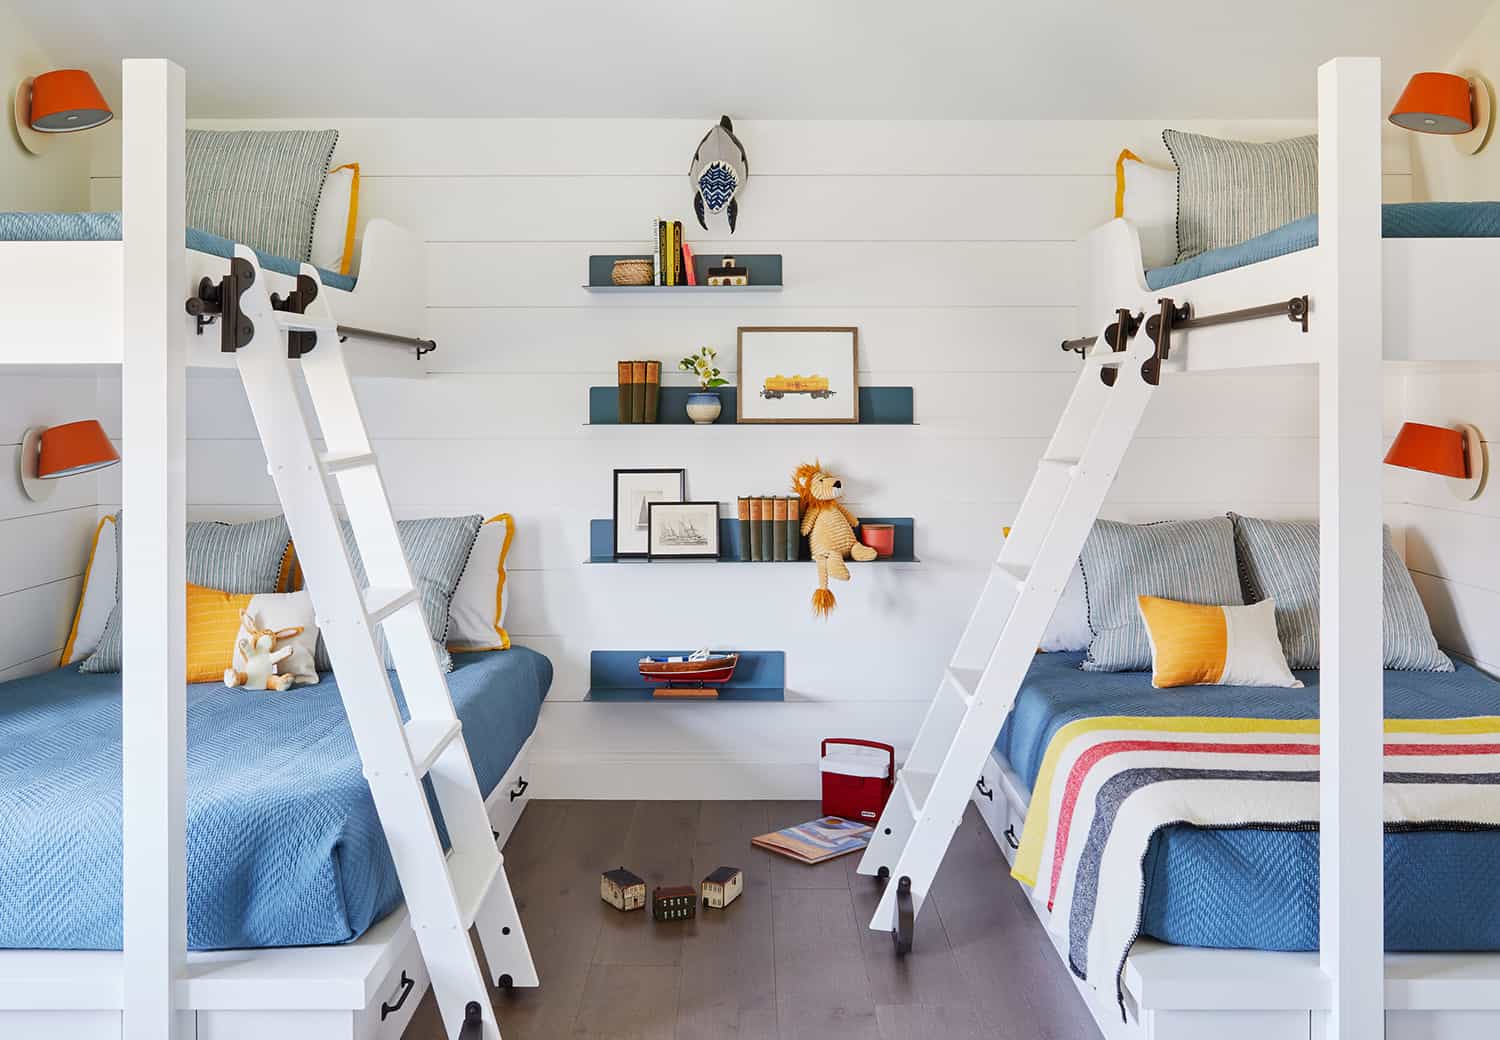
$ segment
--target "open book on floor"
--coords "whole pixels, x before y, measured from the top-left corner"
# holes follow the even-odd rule
[[[846,854],[864,849],[869,842],[872,831],[870,826],[836,817],[826,816],[809,822],[792,826],[753,838],[752,845],[809,864],[817,864]]]

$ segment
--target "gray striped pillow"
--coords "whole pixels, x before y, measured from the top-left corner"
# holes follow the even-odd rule
[[[1319,605],[1320,573],[1319,524],[1312,522],[1273,521],[1231,514],[1247,603],[1274,598],[1277,629],[1289,664],[1293,669],[1320,667]],[[1386,527],[1383,540],[1383,626],[1384,668],[1395,670],[1446,672],[1455,670],[1451,660],[1440,650],[1409,572],[1396,550]]]
[[[1088,605],[1089,626],[1093,634],[1082,668],[1086,671],[1105,672],[1143,670],[1153,667],[1148,632],[1139,612],[1137,597],[1145,594],[1195,604],[1240,605],[1244,602],[1235,563],[1233,525],[1227,517],[1137,525],[1097,520],[1080,556]]]
[[[278,516],[248,523],[192,522],[186,528],[186,579],[189,583],[233,593],[267,593],[276,591],[290,542],[290,534],[285,518]],[[120,672],[123,657],[120,600],[120,572],[116,571],[116,600],[95,651],[80,664],[79,670],[85,673]],[[117,544],[117,559],[121,559],[119,543],[123,520],[123,513],[114,525]]]
[[[397,522],[398,534],[420,597],[422,611],[443,671],[452,670],[452,660],[446,645],[450,603],[466,565],[483,519],[480,514],[467,516],[426,518]],[[344,543],[354,564],[357,582],[362,589],[369,585],[350,524],[345,520],[341,525]],[[333,671],[325,643],[320,636],[315,661],[319,671]],[[384,655],[387,668],[394,668],[394,663],[387,647]]]
[[[1178,169],[1177,229],[1177,263],[1212,249],[1235,245],[1317,211],[1317,136],[1312,135],[1263,144],[1219,139],[1165,129],[1162,138]]]
[[[317,208],[338,134],[335,130],[234,131],[188,130],[186,150],[187,225],[245,244],[262,252],[299,261],[310,259]]]

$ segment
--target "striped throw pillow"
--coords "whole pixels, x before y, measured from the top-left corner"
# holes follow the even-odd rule
[[[290,535],[285,518],[278,516],[248,523],[192,522],[186,528],[186,579],[191,584],[235,594],[275,592],[288,551]],[[119,581],[117,577],[115,604],[96,649],[80,666],[80,671],[87,673],[118,672],[121,668],[123,649],[119,595]],[[119,540],[124,518],[121,513],[115,524],[116,554],[120,559]]]
[[[443,671],[452,670],[452,660],[446,645],[451,602],[465,569],[484,517],[476,514],[468,516],[426,518],[397,522],[398,534],[420,597],[421,610]],[[344,543],[354,564],[357,583],[363,588],[369,585],[350,524],[346,521],[341,524]],[[319,671],[333,671],[332,662],[321,636],[317,645],[316,664]],[[384,648],[386,667],[395,667],[388,648]]]
[[[1320,667],[1319,605],[1320,601],[1320,565],[1319,526],[1314,522],[1274,521],[1231,514],[1246,599],[1253,602],[1268,598],[1276,601],[1277,629],[1292,669]],[[1391,670],[1453,672],[1452,661],[1441,651],[1408,569],[1395,550],[1387,527],[1383,539],[1383,625],[1384,667]]]
[[[1140,596],[1154,596],[1188,603],[1222,605],[1243,605],[1234,552],[1233,525],[1226,516],[1205,519],[1137,525],[1097,520],[1080,556],[1092,636],[1082,668],[1086,671],[1105,672],[1148,670],[1152,665],[1151,645],[1137,604]]]
[[[333,130],[240,130],[234,131],[188,130],[186,150],[187,223],[191,227],[210,232],[273,255],[299,261],[310,260],[319,199],[339,133]]]
[[[1317,211],[1317,136],[1311,135],[1265,144],[1218,139],[1169,129],[1163,132],[1163,140],[1177,167],[1177,263],[1213,249],[1235,245]]]
[[[1151,596],[1139,596],[1137,605],[1147,629],[1152,653],[1152,686],[1159,688],[1200,685],[1303,687],[1289,670],[1277,634],[1272,599],[1248,606],[1227,606],[1188,604]]]

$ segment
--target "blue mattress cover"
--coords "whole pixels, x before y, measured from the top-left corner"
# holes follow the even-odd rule
[[[1180,825],[1163,829],[1153,839],[1143,864],[1142,934],[1178,945],[1300,951],[1318,949],[1319,852],[1317,831],[1264,829],[1212,830]],[[1033,785],[1048,744],[1061,727],[1076,720],[1107,715],[1145,716],[1192,715],[1304,719],[1318,717],[1318,671],[1297,671],[1305,689],[1198,686],[1159,691],[1151,686],[1149,672],[1085,673],[1079,669],[1082,653],[1037,654],[995,747],[1029,786]],[[1385,926],[1388,950],[1500,950],[1500,831],[1410,830],[1385,834]],[[1384,701],[1387,718],[1444,718],[1500,714],[1500,683],[1457,659],[1454,673],[1385,672]]]
[[[1155,290],[1317,246],[1317,215],[1313,214],[1238,244],[1206,252],[1179,263],[1146,271],[1146,283]],[[1500,202],[1420,202],[1382,205],[1382,235],[1386,238],[1500,238]]]
[[[119,241],[122,237],[120,212],[0,212],[0,241]],[[234,244],[231,240],[213,233],[189,227],[186,236],[187,248],[207,254],[228,258],[234,256]],[[301,267],[297,261],[255,250],[261,268],[290,276],[298,275]],[[318,268],[323,285],[345,291],[352,290],[356,283],[355,277]]]
[[[279,693],[232,690],[213,683],[188,686],[187,878],[189,947],[211,949],[343,943],[354,939],[399,904],[401,890],[361,767],[334,676],[325,673],[320,684]],[[66,667],[0,686],[0,948],[119,949],[121,944],[121,675],[85,675]],[[534,728],[553,674],[550,660],[535,651],[518,646],[503,652],[457,654],[449,683],[477,777],[486,795],[494,789]]]

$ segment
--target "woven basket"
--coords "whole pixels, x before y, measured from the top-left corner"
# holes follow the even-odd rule
[[[612,283],[618,286],[645,286],[653,283],[653,262],[648,259],[623,259],[614,261],[611,277]]]

